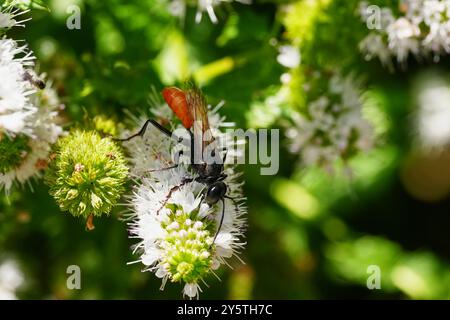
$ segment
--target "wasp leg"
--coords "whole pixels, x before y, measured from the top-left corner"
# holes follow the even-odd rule
[[[122,139],[118,138],[114,138],[115,141],[119,141],[124,142],[129,141],[134,138],[139,136],[142,137],[145,133],[149,124],[151,124],[155,127],[161,132],[170,138],[174,139],[178,141],[179,139],[173,136],[172,132],[158,123],[158,122],[153,119],[148,119],[144,124],[140,130],[140,131],[133,135],[127,138]]]
[[[225,201],[226,200],[222,199],[222,215],[220,220],[219,227],[218,228],[212,244],[214,244],[217,237],[220,231],[223,224],[225,212]],[[224,198],[231,200],[236,204],[236,199],[228,196],[224,196]],[[240,211],[237,205],[235,208],[238,213]]]
[[[179,165],[180,164],[176,164],[168,167],[157,169],[146,170],[145,173],[149,173],[163,171],[174,169],[178,167]]]
[[[187,179],[183,179],[182,182],[178,185],[171,188],[166,198],[161,206],[157,211],[157,216],[161,210],[165,207],[167,203],[170,199],[173,193],[178,190],[183,186],[186,185],[186,184],[194,181],[194,179],[190,178],[185,178]]]
[[[229,176],[226,174],[222,173],[217,179],[216,181],[223,181]],[[224,197],[227,198],[232,199],[226,196]]]
[[[225,202],[223,198],[222,201],[222,212],[221,217],[218,228],[214,237],[213,241],[211,245],[213,245],[215,242],[218,235],[220,231],[224,220],[225,210]]]
[[[188,130],[188,131],[190,135],[190,163],[193,164],[195,163],[195,153],[194,155],[195,149],[195,142],[194,135],[191,130]]]
[[[179,167],[179,165],[178,161],[179,157],[183,154],[183,150],[182,149],[179,153],[178,157],[176,159],[175,164],[167,167],[157,169],[153,169],[147,170],[143,173],[148,173],[164,171],[174,169],[178,167]]]
[[[225,151],[225,153],[222,160],[222,164],[224,165],[227,157],[228,149],[224,147],[222,150],[223,151]]]

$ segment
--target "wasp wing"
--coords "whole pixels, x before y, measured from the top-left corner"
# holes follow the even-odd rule
[[[208,111],[206,99],[202,93],[198,88],[193,86],[187,91],[186,96],[187,103],[190,109],[193,116],[194,121],[193,125],[194,147],[195,159],[199,159],[203,160],[203,153],[206,147],[214,141],[214,138],[210,129],[208,117]]]

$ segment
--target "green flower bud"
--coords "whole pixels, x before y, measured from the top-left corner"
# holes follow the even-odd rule
[[[124,157],[119,147],[109,138],[101,138],[97,132],[76,130],[66,137],[60,139],[56,145],[54,159],[50,164],[46,178],[46,182],[50,187],[50,192],[62,210],[68,211],[75,216],[82,216],[86,218],[91,215],[98,216],[109,214],[112,208],[117,202],[124,191],[124,185],[126,181],[128,170]]]

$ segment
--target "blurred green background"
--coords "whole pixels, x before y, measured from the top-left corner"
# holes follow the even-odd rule
[[[289,88],[300,96],[285,105],[269,106],[266,101],[283,87],[279,79],[287,70],[277,62],[279,44],[294,43],[300,47],[302,64],[317,68],[334,67],[363,76],[368,94],[376,106],[367,112],[374,122],[380,138],[376,148],[351,160],[352,178],[339,169],[332,175],[319,168],[305,168],[297,164],[298,156],[287,153],[287,140],[281,135],[280,170],[277,176],[261,176],[257,165],[243,166],[248,212],[247,246],[242,255],[245,265],[232,260],[233,270],[222,268],[219,272],[222,282],[212,277],[206,280],[211,287],[205,289],[201,299],[324,299],[328,298],[407,299],[450,299],[450,151],[425,152],[415,145],[410,121],[415,108],[414,83],[423,72],[438,72],[444,78],[449,70],[449,58],[443,57],[438,64],[410,61],[407,69],[391,73],[376,61],[366,62],[358,50],[358,43],[367,31],[355,13],[358,2],[354,0],[300,1],[254,0],[252,4],[226,3],[215,9],[220,23],[212,24],[206,14],[200,24],[194,23],[195,7],[188,8],[184,22],[170,15],[167,2],[156,0],[44,0],[50,11],[33,9],[26,28],[15,28],[7,34],[13,38],[26,40],[37,56],[39,70],[48,74],[66,107],[64,117],[68,126],[83,120],[84,109],[91,115],[104,114],[118,121],[124,119],[126,110],[136,113],[148,109],[147,97],[152,86],[159,90],[191,76],[200,84],[211,104],[227,101],[221,112],[242,128],[281,127],[283,118],[301,105],[301,91]],[[180,299],[181,286],[168,284],[163,292],[159,292],[160,281],[150,272],[142,273],[140,264],[126,265],[135,259],[130,250],[134,240],[128,238],[126,224],[117,219],[125,207],[116,209],[110,217],[97,221],[95,232],[86,232],[82,221],[60,212],[43,182],[33,182],[31,187],[15,188],[9,196],[0,195],[0,259],[15,259],[26,277],[16,296],[23,299]],[[72,264],[80,265],[82,273],[81,290],[68,290],[66,268]],[[81,7],[81,30],[67,30],[67,8],[71,3]],[[378,265],[381,271],[381,290],[369,290],[366,285],[369,265]],[[301,67],[290,71],[295,78],[305,76]],[[399,1],[372,1],[384,5]]]

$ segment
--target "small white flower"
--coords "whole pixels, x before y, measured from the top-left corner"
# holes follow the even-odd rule
[[[405,14],[406,18],[416,25],[419,25],[424,20],[423,7],[423,0],[407,0],[403,2],[406,8],[406,10]]]
[[[422,2],[421,12],[422,20],[428,25],[439,24],[445,21],[446,19],[445,15],[447,11],[447,8],[449,4],[447,0],[427,0]]]
[[[279,54],[277,58],[278,63],[288,68],[295,68],[299,66],[301,59],[300,53],[298,49],[292,46],[288,45],[284,45],[279,48]]]
[[[363,53],[366,60],[371,60],[376,57],[380,60],[383,65],[389,67],[390,69],[392,68],[391,61],[391,53],[389,49],[385,43],[382,36],[374,32],[370,32],[360,43],[359,46],[359,50]]]
[[[194,228],[197,229],[199,229],[203,227],[203,223],[200,221],[196,221],[194,224]]]
[[[429,28],[429,32],[426,36],[422,43],[425,49],[432,52],[434,55],[434,59],[436,62],[439,61],[439,56],[444,53],[450,53],[450,19],[441,23],[436,23],[430,24]]]
[[[196,283],[186,283],[183,290],[183,295],[185,295],[189,297],[190,298],[198,298],[199,296],[199,292],[201,292],[201,290],[200,286]]]
[[[387,29],[388,39],[388,46],[391,51],[396,56],[399,63],[403,63],[407,60],[409,53],[411,53],[417,56],[419,53],[419,47],[420,43],[417,37],[420,35],[420,29],[415,25],[411,23],[408,19],[404,18],[400,18],[390,25],[389,25]]]
[[[184,19],[186,12],[186,4],[184,0],[172,0],[168,5],[168,9],[171,15],[177,17]]]
[[[198,0],[197,8],[196,21],[198,23],[201,21],[203,12],[206,12],[213,23],[218,23],[218,20],[215,14],[214,9],[214,8],[222,3],[230,3],[234,1],[236,1],[245,4],[251,4],[251,0]]]
[[[401,40],[419,36],[420,34],[420,29],[406,18],[399,18],[393,23],[388,26],[387,30],[388,34],[394,38]]]
[[[197,0],[196,4],[197,6],[197,10],[195,18],[196,23],[200,23],[205,12],[207,13],[212,23],[218,23],[218,19],[215,13],[214,8],[218,6],[222,3],[230,3],[236,1],[245,4],[250,4],[252,0]],[[196,1],[191,2],[186,0],[171,0],[168,6],[169,11],[172,15],[184,19],[186,12],[186,8]]]
[[[23,11],[22,11],[18,9],[14,10],[10,8],[0,12],[0,29],[8,29],[13,27],[18,26],[24,27],[24,23],[30,19],[26,19],[18,21],[16,18],[30,11],[29,10]]]

